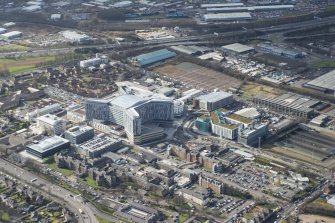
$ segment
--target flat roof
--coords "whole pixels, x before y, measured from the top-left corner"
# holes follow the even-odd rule
[[[74,136],[77,136],[83,133],[88,131],[93,130],[93,128],[89,126],[75,126],[71,128],[66,131],[68,133]]]
[[[133,61],[134,60],[142,66],[151,64],[157,62],[174,57],[175,55],[176,57],[176,53],[168,50],[166,49],[162,49],[160,50],[155,51],[148,53],[139,55],[135,57],[133,57]]]
[[[325,89],[330,90],[335,90],[335,70],[333,70],[329,72],[307,83],[306,85],[314,86]]]
[[[8,32],[0,35],[4,36],[2,37],[8,37],[6,38],[17,35],[21,35],[23,33],[19,31],[10,31],[12,32]]]
[[[242,3],[213,3],[211,4],[201,4],[201,8],[208,8],[223,7],[231,7],[244,6],[244,4]]]
[[[46,115],[41,116],[37,118],[38,121],[42,121],[51,125],[53,125],[58,122],[61,121],[62,121],[64,120],[60,118],[55,115],[50,114],[46,114]]]
[[[219,92],[212,92],[208,94],[200,96],[197,98],[201,101],[206,101],[211,103],[227,98],[232,96],[232,94],[222,91],[217,91]]]
[[[125,94],[127,95],[122,95],[114,98],[109,102],[110,104],[119,106],[123,108],[128,108],[133,107],[137,105],[146,101],[146,100],[143,99],[137,96],[133,95]]]
[[[250,51],[254,49],[254,48],[249,46],[238,43],[232,43],[234,44],[231,44],[227,45],[221,47],[224,49],[225,49],[236,52],[241,53]]]
[[[58,146],[62,145],[66,143],[69,143],[69,140],[63,138],[58,136],[54,136],[52,137],[46,138],[36,143],[31,144],[26,147],[28,147],[40,153],[42,153],[50,150]]]
[[[110,146],[116,143],[120,142],[120,140],[119,139],[115,139],[107,136],[103,136],[101,137],[97,137],[90,140],[81,144],[80,143],[80,148],[91,152],[97,151],[108,146]]]
[[[241,19],[251,19],[252,17],[250,13],[246,12],[235,12],[231,13],[223,13],[209,14],[205,14],[204,17],[205,20],[224,20]]]

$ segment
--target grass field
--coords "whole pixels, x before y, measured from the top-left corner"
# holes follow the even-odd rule
[[[91,187],[97,189],[98,187],[97,182],[91,178],[89,177],[85,177],[87,178],[81,179],[81,183],[82,182]]]
[[[9,214],[6,212],[2,210],[0,210],[0,222],[10,222],[11,219]]]
[[[312,65],[313,68],[335,68],[335,60],[324,60],[313,64]]]
[[[113,222],[108,220],[100,217],[98,216],[96,216],[97,219],[99,223],[115,223]]]
[[[58,168],[56,163],[51,163],[53,164],[48,164],[48,168],[52,169],[61,173],[67,176],[69,176],[73,174],[73,171],[71,170],[66,169]]]
[[[190,216],[189,215],[184,213],[180,213],[179,216],[179,222],[182,223],[186,221],[188,219],[189,219]]]
[[[15,45],[9,45],[7,46],[0,46],[0,52],[16,51],[23,51],[29,49],[29,48],[25,46]]]
[[[27,58],[29,57],[24,58],[10,59],[0,59],[0,71],[3,71],[8,70],[11,74],[15,74],[32,71],[40,65],[46,62],[54,61],[55,60],[55,56],[48,56],[42,57],[33,57]]]
[[[269,96],[276,96],[280,94],[279,90],[272,87],[267,86],[249,82],[248,82],[242,86],[241,90],[244,91],[243,97],[247,98],[251,98],[258,95]]]

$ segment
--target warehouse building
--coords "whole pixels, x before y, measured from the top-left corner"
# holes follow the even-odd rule
[[[195,100],[199,101],[199,107],[206,110],[211,111],[221,108],[230,104],[233,102],[233,95],[229,93],[221,91],[217,92],[213,92],[205,95],[200,96]]]
[[[214,13],[231,12],[246,12],[263,11],[282,10],[290,10],[294,9],[294,5],[265,5],[267,6],[262,6],[244,7],[221,7],[207,8],[207,12],[210,13]]]
[[[282,48],[281,47],[273,46],[269,44],[264,44],[262,43],[257,45],[258,49],[263,52],[276,55],[279,56],[285,57],[293,59],[303,58],[304,57],[304,53],[302,52],[295,51]]]
[[[166,49],[161,49],[163,50],[159,50],[152,52],[148,53],[139,55],[140,56],[133,57],[131,60],[136,64],[139,66],[145,66],[149,65],[169,59],[176,56],[176,52],[172,52]]]
[[[39,5],[32,5],[24,7],[21,9],[26,12],[35,12],[42,9],[43,8]]]
[[[211,4],[201,4],[201,8],[215,8],[230,7],[240,7],[245,5],[242,3],[213,3]]]
[[[227,53],[236,55],[240,54],[244,54],[249,53],[254,51],[254,48],[249,46],[238,43],[235,43],[227,45],[221,47],[221,49],[222,51]]]
[[[84,34],[80,34],[75,31],[74,31],[67,30],[62,32],[63,37],[74,42],[81,43],[85,43],[91,41],[91,37],[87,36],[89,35]]]
[[[254,97],[253,101],[256,106],[263,108],[267,108],[274,111],[294,117],[305,118],[309,118],[314,114],[314,110],[311,108],[314,107],[321,102],[308,98],[301,95],[291,93],[287,93],[277,97],[273,97],[259,96]]]
[[[4,23],[3,26],[7,28],[10,27],[14,26],[17,24],[13,22],[7,22],[9,23]]]
[[[203,17],[206,22],[217,22],[234,21],[251,20],[252,18],[251,14],[247,12],[237,12],[233,13],[225,13],[209,14],[205,14]]]
[[[335,95],[335,70],[333,70],[329,72],[311,81],[310,81],[304,85],[305,87],[312,88],[312,89]]]
[[[179,45],[177,46],[172,46],[171,49],[172,49],[179,52],[189,55],[197,56],[202,54],[205,53],[212,51],[210,48],[201,46],[192,45],[186,46],[188,45]]]
[[[103,154],[109,152],[114,152],[119,149],[121,148],[122,144],[121,140],[117,139],[114,139],[105,135],[104,135],[92,139],[83,143],[78,146],[78,153],[85,157],[93,159],[99,157]]]
[[[53,137],[46,138],[40,141],[37,141],[32,144],[28,145],[26,148],[26,152],[40,159],[44,159],[45,158],[53,155],[63,150],[71,148],[70,147],[70,143],[68,140],[58,136],[51,136]]]
[[[0,26],[0,34],[6,33],[7,30],[5,28],[1,28]]]
[[[14,39],[22,37],[23,33],[22,35],[22,32],[16,31],[10,31],[12,32],[8,32],[1,35],[1,37],[8,39]]]
[[[85,142],[93,138],[94,136],[94,130],[92,127],[88,126],[75,126],[65,131],[64,137],[68,140],[69,140],[71,144],[80,144]]]

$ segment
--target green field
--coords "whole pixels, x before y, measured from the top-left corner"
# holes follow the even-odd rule
[[[73,171],[71,170],[60,168],[58,168],[56,163],[51,163],[53,164],[48,164],[48,168],[52,169],[61,173],[65,175],[65,176],[69,176],[73,174]]]
[[[96,181],[89,177],[85,177],[87,178],[81,179],[81,183],[82,182],[89,186],[93,188],[98,189],[99,186],[98,186]]]
[[[113,222],[98,216],[96,216],[97,219],[99,223],[115,223]]]
[[[315,68],[335,68],[335,60],[324,60],[313,64],[312,67]]]
[[[11,220],[10,215],[6,212],[2,210],[0,210],[0,222],[9,222]]]
[[[179,222],[182,223],[186,221],[188,219],[189,219],[190,216],[189,215],[184,213],[180,213],[179,216]]]
[[[4,52],[15,51],[21,51],[28,50],[29,48],[25,46],[15,45],[10,45],[6,46],[0,46],[0,52]]]
[[[36,68],[44,63],[48,62],[55,61],[55,56],[44,56],[39,57],[27,57],[12,59],[0,59],[0,71],[7,71],[12,74],[16,74],[33,71]]]

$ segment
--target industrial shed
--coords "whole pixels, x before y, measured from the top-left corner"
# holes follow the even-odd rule
[[[222,46],[221,50],[227,53],[238,54],[240,54],[249,53],[254,51],[254,48],[249,46],[238,43],[232,43],[234,44],[230,44],[228,45]]]
[[[335,92],[335,70],[333,70],[329,72],[307,83],[303,86],[324,92],[334,94]]]
[[[152,52],[144,54],[142,54],[132,58],[132,61],[138,65],[140,66],[144,66],[148,65],[168,59],[176,56],[176,53],[168,50],[166,49],[161,49],[163,50],[159,50]]]
[[[204,20],[207,22],[216,22],[231,21],[246,20],[250,20],[252,17],[250,13],[246,12],[237,12],[233,13],[225,13],[209,14],[205,14],[204,16]]]

